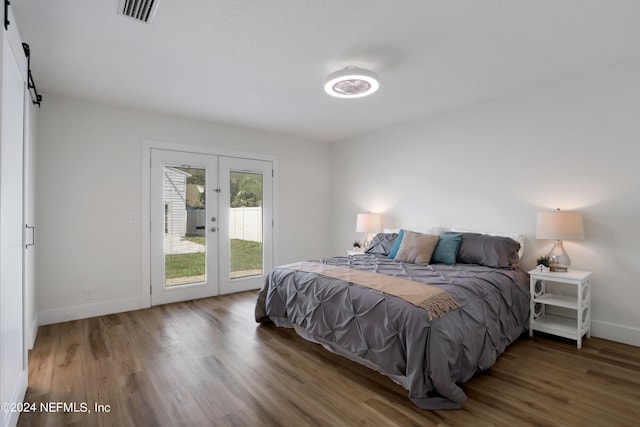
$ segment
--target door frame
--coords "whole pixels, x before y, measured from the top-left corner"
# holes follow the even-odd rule
[[[279,197],[278,184],[279,168],[277,156],[221,149],[198,145],[183,144],[146,139],[142,142],[141,189],[141,208],[139,217],[141,229],[141,270],[141,295],[146,307],[151,307],[151,239],[150,222],[151,168],[151,150],[153,149],[204,154],[209,155],[269,161],[273,163],[273,186],[272,195],[273,233],[272,242],[273,266],[279,265],[279,217],[278,204]]]

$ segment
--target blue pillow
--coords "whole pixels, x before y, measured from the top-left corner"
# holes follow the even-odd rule
[[[400,229],[396,239],[388,254],[388,258],[393,259],[396,257],[398,251],[404,235],[404,230]]]
[[[441,263],[451,265],[455,265],[457,256],[462,240],[462,233],[451,233],[449,232],[441,234],[437,245],[432,255],[430,263]]]

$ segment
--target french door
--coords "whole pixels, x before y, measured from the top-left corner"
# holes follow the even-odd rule
[[[150,242],[151,246],[151,304],[155,305],[259,288],[272,266],[272,162],[264,161],[151,148]]]
[[[272,178],[272,163],[267,161],[228,157],[219,157],[220,190],[219,206],[220,226],[219,240],[220,280],[220,293],[223,294],[261,288],[265,275],[269,273],[273,265],[272,240],[273,233]]]
[[[217,253],[217,225],[215,221],[217,213],[217,157],[183,152],[151,149],[151,216],[151,301],[153,305],[199,298],[218,294]]]

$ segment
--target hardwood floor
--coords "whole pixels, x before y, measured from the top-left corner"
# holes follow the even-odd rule
[[[445,425],[478,426],[490,425],[637,426],[640,422],[640,348],[594,338],[584,341],[583,350],[577,350],[573,342],[563,342],[544,337],[522,338],[512,345],[491,370],[477,375],[463,387],[468,397],[461,410],[427,411],[419,409],[408,400],[406,391],[385,377],[303,340],[293,330],[258,325],[252,320],[256,291],[154,307],[148,309],[40,327],[36,343],[29,360],[29,385],[25,401],[37,405],[37,412],[21,414],[19,426],[174,426],[178,425],[197,426],[438,426]],[[45,412],[38,406],[48,402],[76,403],[76,411]],[[95,412],[95,404],[103,405],[110,412]],[[83,412],[83,402],[91,412]]]

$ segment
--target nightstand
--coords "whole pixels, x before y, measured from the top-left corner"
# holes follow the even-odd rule
[[[591,334],[590,326],[591,320],[591,271],[570,270],[566,272],[542,272],[535,270],[529,271],[530,279],[530,292],[531,298],[529,330],[529,335],[532,336],[534,331],[538,331],[576,340],[578,350],[582,345],[582,338],[585,334],[588,339]],[[560,307],[556,312],[550,307]],[[553,290],[546,289],[551,283]]]

